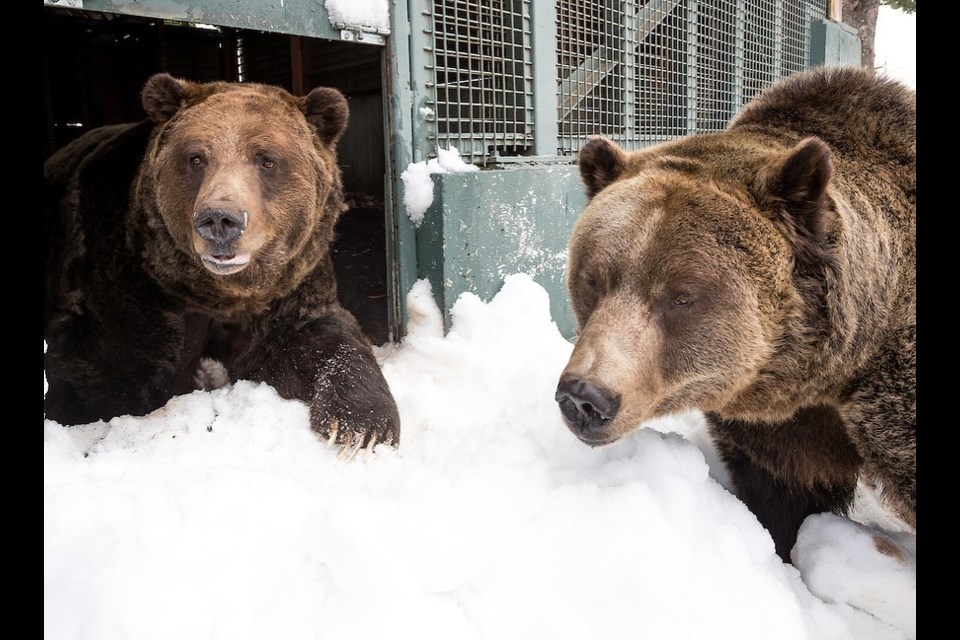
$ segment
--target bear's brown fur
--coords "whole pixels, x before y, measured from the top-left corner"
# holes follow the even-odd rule
[[[330,251],[335,222],[344,209],[336,146],[347,125],[347,100],[335,89],[317,88],[301,99],[268,85],[217,82],[198,84],[158,73],[147,81],[141,97],[148,119],[136,124],[110,126],[91,131],[51,156],[44,165],[46,265],[45,284],[45,372],[49,383],[44,416],[65,424],[85,423],[124,414],[140,415],[193,388],[202,357],[222,361],[232,378],[268,382],[284,397],[308,403],[314,429],[350,448],[399,441],[399,415],[369,342],[352,316],[339,305]]]
[[[901,85],[859,68],[823,68],[795,74],[759,94],[722,132],[689,137],[628,153],[605,139],[593,139],[580,151],[579,166],[590,200],[574,228],[570,242],[568,287],[581,332],[558,387],[557,400],[570,427],[581,440],[595,446],[616,440],[651,418],[690,408],[702,409],[739,495],[771,533],[778,553],[786,560],[805,516],[820,511],[847,512],[860,474],[879,484],[889,505],[914,528],[916,523],[916,383],[915,258],[916,124],[915,94]]]

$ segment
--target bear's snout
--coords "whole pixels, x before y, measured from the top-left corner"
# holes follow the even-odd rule
[[[579,439],[588,444],[596,446],[611,442],[617,438],[606,432],[606,428],[618,413],[621,401],[620,396],[600,385],[576,376],[563,376],[559,382],[555,397],[563,416],[569,427]]]
[[[217,246],[226,248],[237,240],[242,235],[246,228],[248,220],[248,213],[233,205],[222,203],[211,205],[205,205],[196,211],[194,222],[195,228],[200,237]]]
[[[194,228],[202,243],[193,243],[204,267],[209,271],[218,275],[228,275],[239,272],[247,266],[251,257],[250,250],[240,250],[240,238],[248,228],[249,216],[247,211],[228,201],[208,202],[196,210],[194,217]]]

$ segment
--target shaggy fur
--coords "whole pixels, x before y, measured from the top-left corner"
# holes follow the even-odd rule
[[[283,396],[308,403],[314,429],[346,445],[397,444],[400,432],[397,408],[368,341],[353,317],[339,305],[330,251],[336,220],[344,208],[335,147],[347,124],[347,100],[336,90],[320,87],[301,99],[270,85],[219,83],[197,84],[158,74],[147,82],[141,94],[148,121],[93,130],[53,155],[45,164],[45,234],[47,249],[44,338],[49,344],[44,366],[49,385],[44,415],[64,424],[85,423],[124,414],[142,415],[163,405],[171,396],[194,390],[202,358],[219,359],[233,378],[268,382]]]
[[[602,138],[591,140],[580,153],[580,169],[591,200],[576,224],[570,243],[568,286],[581,329],[577,344],[558,386],[557,399],[571,429],[588,444],[603,444],[625,435],[646,420],[689,407],[703,410],[740,496],[772,534],[779,554],[787,560],[803,518],[819,511],[847,512],[860,473],[881,486],[888,505],[913,527],[916,523],[916,375],[915,262],[916,122],[915,93],[860,68],[821,68],[792,76],[759,94],[723,132],[690,137],[629,153]]]

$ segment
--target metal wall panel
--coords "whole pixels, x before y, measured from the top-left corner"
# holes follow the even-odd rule
[[[83,10],[98,11],[153,18],[212,24],[230,27],[341,40],[341,31],[331,25],[323,2],[315,0],[285,0],[281,2],[264,2],[256,0],[83,0]]]

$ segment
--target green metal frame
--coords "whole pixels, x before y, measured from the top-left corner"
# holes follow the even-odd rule
[[[419,153],[414,141],[420,139],[416,115],[425,98],[412,76],[411,55],[412,30],[418,26],[411,20],[407,1],[393,3],[390,14],[392,36],[387,39],[386,53],[385,95],[386,141],[389,154],[385,179],[389,297],[388,313],[392,337],[396,342],[406,332],[407,316],[405,304],[406,296],[418,278],[417,233],[414,224],[405,213],[404,200],[404,186],[399,174]]]
[[[289,0],[270,2],[255,0],[83,0],[83,9],[87,10],[163,19],[283,33],[287,34],[341,40],[341,30],[331,25],[323,0]]]

